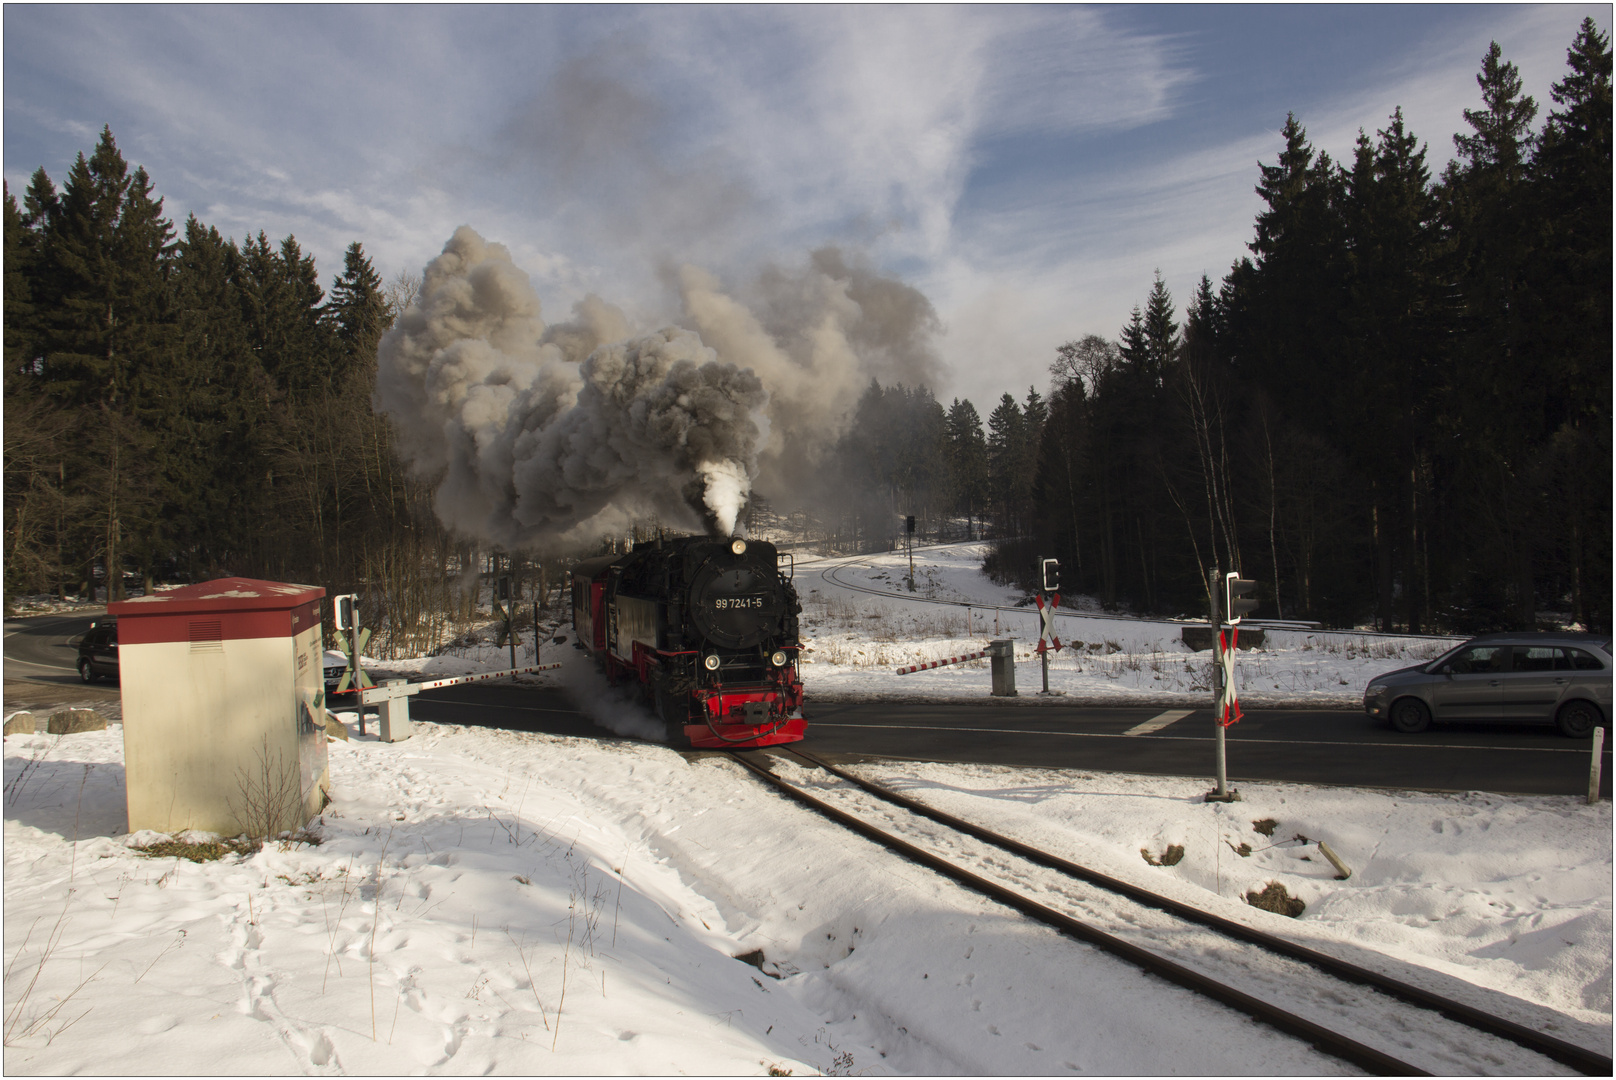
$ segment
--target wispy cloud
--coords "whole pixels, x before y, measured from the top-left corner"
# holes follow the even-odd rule
[[[1159,268],[1182,300],[1203,271],[1219,279],[1250,238],[1257,161],[1276,158],[1283,115],[1249,115],[1209,94],[1247,80],[1188,28],[1149,32],[1128,8],[925,6],[455,7],[425,6],[8,7],[5,18],[5,176],[17,191],[37,164],[57,177],[109,122],[129,158],[148,167],[174,216],[192,212],[229,235],[295,233],[330,280],[349,241],[361,240],[385,274],[425,264],[461,223],[507,245],[555,313],[589,290],[607,294],[645,322],[675,309],[668,267],[692,261],[732,281],[830,242],[853,248],[925,289],[950,330],[941,347],[955,369],[943,391],[997,397],[996,387],[1039,383],[1055,344],[1090,331],[1114,335]],[[1359,64],[1335,63],[1330,80],[1289,86],[1316,145],[1342,157],[1360,125],[1372,132],[1398,104],[1441,168],[1464,107],[1477,104],[1473,76],[1489,39],[1498,38],[1543,106],[1583,9],[1478,7],[1435,21],[1441,32],[1389,41]],[[1311,17],[1302,7],[1284,10],[1293,26]]]

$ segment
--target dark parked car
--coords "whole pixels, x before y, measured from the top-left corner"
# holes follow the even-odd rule
[[[1565,633],[1505,633],[1477,636],[1430,662],[1374,677],[1365,691],[1364,707],[1370,715],[1387,719],[1398,732],[1413,733],[1424,730],[1433,721],[1552,720],[1564,735],[1586,738],[1598,724],[1608,722],[1612,701],[1612,638],[1608,635]]]
[[[95,622],[79,641],[77,667],[82,680],[87,683],[93,682],[100,678],[117,679],[119,674],[117,632],[116,621],[108,620]]]

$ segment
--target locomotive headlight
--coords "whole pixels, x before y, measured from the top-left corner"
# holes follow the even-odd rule
[[[771,656],[770,660],[773,666],[778,667],[782,667],[786,664],[787,658],[787,654],[782,650],[776,650]]]
[[[733,553],[738,556],[745,553],[747,545],[743,539],[736,538],[732,542],[730,546]]]
[[[720,659],[718,655],[714,654],[710,654],[705,657],[703,662],[706,669],[710,671],[716,671],[720,665]]]

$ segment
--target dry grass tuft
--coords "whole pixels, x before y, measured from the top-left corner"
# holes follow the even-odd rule
[[[131,848],[138,854],[153,858],[182,858],[197,863],[215,861],[231,854],[250,855],[257,851],[261,845],[259,841],[239,839],[200,841],[167,840],[144,846]]]
[[[1298,899],[1291,897],[1282,883],[1271,881],[1259,892],[1255,890],[1246,893],[1245,901],[1252,906],[1268,911],[1294,918],[1299,917],[1305,910],[1305,904]]]
[[[1140,849],[1142,857],[1150,866],[1172,866],[1178,864],[1182,859],[1185,853],[1185,848],[1181,845],[1169,845],[1159,857],[1152,854],[1149,849],[1145,848]]]

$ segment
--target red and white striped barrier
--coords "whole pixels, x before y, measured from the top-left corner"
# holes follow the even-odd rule
[[[987,657],[989,654],[987,650],[984,650],[922,664],[898,668],[895,673],[901,675],[970,661],[976,659]]]
[[[561,662],[542,665],[448,678],[425,682],[405,683],[401,692],[411,695],[427,690],[454,685],[507,677],[527,673],[549,670],[561,667]],[[398,691],[384,686],[333,692],[328,698],[341,694],[360,693],[362,704],[375,704],[383,700],[389,700],[398,696]]]
[[[895,670],[895,674],[899,675],[917,672],[988,657],[990,653],[986,650],[971,653],[922,664],[903,667]],[[1037,651],[1023,655],[1013,655],[1013,663],[1025,663],[1036,659],[1038,655]]]
[[[423,683],[413,684],[413,689],[426,690],[446,686],[479,681],[559,668],[563,665],[559,663],[532,666],[489,673],[447,678]]]

